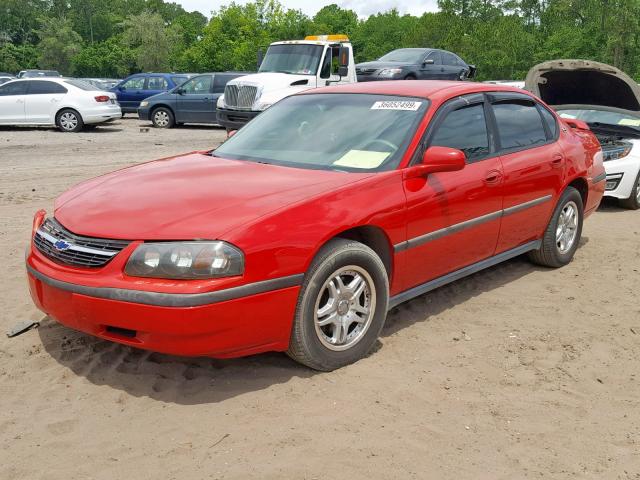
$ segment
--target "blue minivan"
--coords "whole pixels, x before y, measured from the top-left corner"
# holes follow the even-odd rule
[[[150,120],[156,128],[169,128],[186,123],[217,124],[217,100],[224,92],[227,82],[236,78],[247,75],[247,72],[213,72],[194,76],[187,81],[172,90],[152,96],[142,101],[138,110],[140,120]]]
[[[163,73],[142,73],[129,76],[109,90],[116,94],[123,113],[136,113],[141,101],[149,97],[172,89],[189,79],[193,75],[189,74]]]

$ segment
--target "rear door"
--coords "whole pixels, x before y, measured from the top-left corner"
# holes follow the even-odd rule
[[[64,98],[68,91],[66,87],[55,82],[44,80],[29,80],[28,85],[27,94],[25,98],[25,119],[27,123],[43,124],[44,123],[54,123],[54,116],[58,109],[58,107]]]
[[[213,87],[213,75],[201,75],[192,78],[180,86],[180,94],[177,95],[177,115],[178,121],[188,123],[215,123],[216,119],[216,101],[212,93]]]
[[[442,52],[443,74],[443,78],[450,80],[455,80],[459,79],[462,68],[458,64],[457,57],[449,52],[444,51]]]
[[[0,85],[0,124],[7,124],[24,123],[25,119],[25,102],[27,87],[27,81],[16,81]]]
[[[485,97],[479,93],[456,98],[441,107],[431,123],[435,128],[428,130],[422,151],[430,146],[443,146],[461,149],[467,156],[467,165],[462,171],[431,174],[426,178],[416,178],[405,180],[405,190],[407,198],[407,243],[405,256],[408,284],[403,288],[410,288],[490,257],[494,254],[500,230],[500,221],[503,198],[501,161],[496,153],[489,127]]]
[[[551,114],[552,123],[546,123],[544,114],[550,115],[546,109],[527,95],[514,93],[499,93],[489,95],[493,120],[496,126],[497,142],[504,170],[504,208],[502,225],[497,252],[501,252],[540,238],[548,223],[564,181],[565,157],[557,141],[558,135],[558,126]]]

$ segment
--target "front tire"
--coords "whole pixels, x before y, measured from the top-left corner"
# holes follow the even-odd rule
[[[626,199],[619,200],[620,205],[627,209],[636,210],[640,209],[640,172],[639,172],[634,184],[630,197]]]
[[[355,241],[344,239],[333,239],[317,255],[307,273],[299,295],[288,352],[291,358],[315,370],[330,371],[351,364],[364,357],[375,345],[386,318],[388,304],[389,286],[387,273],[384,265],[376,253],[367,246]]]
[[[62,109],[56,116],[56,126],[63,132],[78,132],[84,129],[84,123],[80,114],[76,110],[70,109]]]
[[[566,265],[571,262],[580,242],[584,218],[583,203],[580,193],[574,187],[568,187],[561,196],[542,239],[542,245],[538,250],[530,252],[529,257],[535,263],[546,267],[557,268]]]
[[[170,109],[164,107],[160,107],[153,110],[151,114],[151,119],[154,127],[159,128],[171,128],[175,125],[175,121],[173,113]]]

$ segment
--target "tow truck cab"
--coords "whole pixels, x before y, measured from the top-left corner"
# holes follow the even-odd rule
[[[275,42],[270,45],[258,69],[258,73],[237,78],[231,81],[226,85],[224,94],[219,98],[217,106],[217,119],[219,124],[230,130],[237,130],[270,106],[284,98],[301,91],[331,85],[357,82],[352,44],[345,35],[323,35],[321,36],[308,36],[304,40]]]

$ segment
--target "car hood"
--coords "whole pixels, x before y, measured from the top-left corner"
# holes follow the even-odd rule
[[[525,82],[525,89],[537,96],[550,106],[555,107],[574,105],[609,107],[632,112],[636,114],[640,113],[640,87],[627,75],[615,67],[601,63],[585,60],[553,60],[536,65],[528,72]]]
[[[191,154],[155,161],[123,169],[79,184],[59,197],[55,205],[55,217],[65,227],[76,234],[100,238],[156,240],[220,239],[231,230],[250,223],[266,215],[314,196],[370,176],[366,174],[301,169],[224,159],[200,153]]]
[[[392,62],[375,61],[359,63],[355,67],[361,69],[363,68],[368,69],[397,68],[403,68],[409,66],[409,64],[402,62]]]

